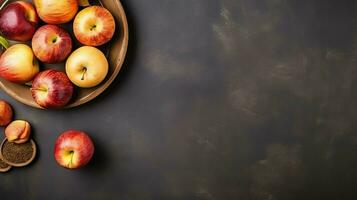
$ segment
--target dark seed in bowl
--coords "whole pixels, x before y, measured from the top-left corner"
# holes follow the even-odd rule
[[[34,152],[34,150],[30,141],[27,142],[22,144],[18,144],[11,142],[6,141],[3,146],[2,150],[2,154],[5,160],[9,161],[10,162],[18,164],[23,163],[24,163],[30,160]]]

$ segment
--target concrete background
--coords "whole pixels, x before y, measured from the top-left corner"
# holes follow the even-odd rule
[[[14,101],[4,93],[0,92],[0,97],[11,102],[16,110],[16,118],[29,120],[34,127],[34,136],[41,151],[36,160],[30,167],[14,170],[6,174],[0,174],[0,199],[90,199],[153,200],[161,199],[186,200],[318,200],[357,200],[357,122],[357,76],[357,1],[345,0],[190,0],[121,0],[127,12],[131,31],[128,55],[123,70],[110,88],[95,101],[75,109],[59,111],[44,111],[31,108]],[[94,140],[96,147],[95,157],[88,167],[77,171],[68,171],[58,166],[53,157],[53,146],[58,135],[68,129],[79,129],[88,132]]]

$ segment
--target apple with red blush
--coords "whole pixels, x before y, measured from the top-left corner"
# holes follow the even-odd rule
[[[23,1],[16,1],[9,4],[4,8],[0,12],[0,31],[2,35],[6,38],[10,40],[23,41],[21,42],[29,41],[35,33],[39,20],[38,16],[34,7],[31,3]]]
[[[34,35],[32,41],[32,48],[35,55],[40,61],[47,63],[56,63],[64,61],[68,57],[72,50],[72,40],[69,34],[62,28],[56,25],[44,25],[37,30]]]
[[[32,95],[34,99],[41,107],[46,108],[50,108],[54,109],[61,108],[68,104],[72,97],[74,88],[73,84],[71,82],[65,73],[54,69],[50,69],[39,73],[35,78],[32,84],[31,91]]]
[[[32,50],[28,45],[22,44],[15,44],[10,47],[1,55],[0,60],[0,77],[5,79],[14,83],[23,84],[28,82],[32,80],[39,71],[39,64]]]
[[[61,134],[58,138],[55,143],[54,153],[55,159],[59,165],[65,168],[70,169],[77,169],[82,167],[88,164],[92,158],[94,153],[94,145],[90,137],[84,132],[76,130],[70,130]]]
[[[78,13],[75,18],[73,24],[73,28],[74,34],[78,41],[83,44],[89,46],[99,46],[104,44],[110,41],[114,35],[116,26],[115,20],[112,14],[106,8],[99,6],[90,6],[85,8]]]

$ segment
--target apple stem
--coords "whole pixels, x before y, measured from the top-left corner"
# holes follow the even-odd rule
[[[5,0],[2,5],[1,4],[0,10],[2,10],[2,8],[6,5],[9,0]]]
[[[68,164],[68,168],[72,168],[71,167],[73,161],[71,160],[73,160],[74,152],[72,151],[69,153],[71,154],[71,158],[69,163]]]
[[[96,25],[94,25],[90,27],[91,32],[92,31],[96,29]]]
[[[43,92],[47,92],[47,90],[46,89],[38,88],[32,88],[31,90],[39,91]]]
[[[87,72],[87,68],[85,67],[84,67],[81,80],[84,80],[85,73]]]

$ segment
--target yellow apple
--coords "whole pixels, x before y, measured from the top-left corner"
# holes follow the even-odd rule
[[[78,0],[34,0],[35,6],[38,14],[41,19],[45,22],[49,24],[61,24],[66,23],[72,20],[75,16],[78,10]]]
[[[34,77],[39,71],[39,64],[31,48],[24,44],[16,44],[7,49],[1,56],[0,61],[0,76],[9,81],[22,84],[31,81]]]
[[[65,66],[67,75],[72,82],[79,87],[86,88],[90,88],[99,85],[105,78],[108,72],[108,62],[104,54],[98,49],[94,47],[87,46],[83,46],[73,52],[68,58]]]

